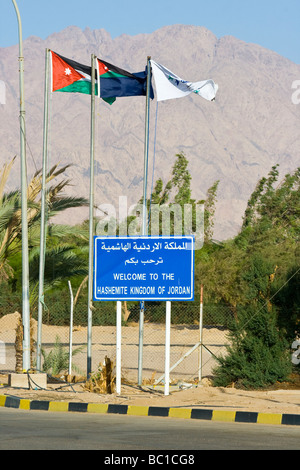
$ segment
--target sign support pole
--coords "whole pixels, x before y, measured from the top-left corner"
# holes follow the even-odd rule
[[[165,342],[165,384],[164,395],[167,396],[169,395],[170,369],[170,340],[171,318],[171,301],[167,301],[166,304],[166,321]]]
[[[122,316],[121,305],[121,301],[117,301],[117,311],[116,332],[116,393],[119,395],[121,392],[121,336]]]

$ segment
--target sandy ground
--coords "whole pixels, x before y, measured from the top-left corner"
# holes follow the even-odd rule
[[[0,377],[0,395],[13,396],[34,400],[116,404],[171,407],[249,411],[269,413],[281,413],[300,414],[300,390],[282,389],[259,391],[249,391],[232,388],[211,387],[210,381],[206,378],[209,374],[203,374],[203,379],[200,385],[194,385],[189,388],[180,388],[180,381],[175,385],[170,385],[170,394],[165,397],[163,387],[147,385],[139,387],[132,382],[122,383],[121,394],[99,394],[86,391],[83,382],[69,385],[65,383],[47,383],[46,390],[38,390],[12,387],[8,387],[7,374],[0,368],[3,373]],[[148,325],[145,329],[145,344],[152,348],[156,345],[155,354],[161,354],[159,375],[164,369],[163,359],[164,355],[164,330],[156,325]],[[196,329],[185,327],[174,328],[172,343],[178,345],[178,349],[181,355],[183,351],[182,345],[188,344],[188,348],[198,341],[199,333]],[[138,330],[137,326],[123,327],[123,335],[124,349],[122,358],[131,357],[131,351],[136,364]],[[13,343],[15,336],[15,326],[17,315],[13,314],[0,318],[0,341]],[[217,352],[225,346],[226,338],[223,333],[214,329],[207,329],[204,333],[204,343],[209,345],[210,350],[215,347]],[[106,338],[111,336],[111,340],[106,344],[107,350],[102,343],[99,359],[103,360],[109,349],[115,345],[114,335],[115,327],[98,327],[93,338],[98,334],[100,338],[105,332]],[[53,345],[57,332],[57,327],[44,327],[45,339]],[[80,328],[75,328],[74,335],[74,341],[77,345],[86,342],[86,332]],[[68,328],[60,328],[59,332],[63,341],[67,341],[69,333]],[[92,343],[95,351],[99,350],[99,345]],[[193,358],[197,363],[197,353]],[[83,355],[83,359],[85,362],[87,356]],[[148,371],[151,377],[151,366]],[[154,360],[150,356],[149,363]]]

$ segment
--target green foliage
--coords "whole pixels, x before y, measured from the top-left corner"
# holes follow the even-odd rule
[[[147,206],[152,216],[155,206],[167,208],[170,214],[170,234],[186,234],[183,225],[183,211],[186,204],[192,207],[192,234],[196,227],[196,211],[200,204],[204,204],[204,247],[195,253],[195,287],[197,296],[200,284],[204,285],[205,304],[210,307],[204,310],[205,315],[213,311],[212,306],[222,306],[226,312],[220,322],[217,312],[205,317],[207,324],[225,324],[225,318],[231,318],[230,331],[231,344],[225,358],[219,358],[219,366],[216,370],[216,384],[225,386],[233,382],[245,387],[263,387],[286,378],[291,366],[289,347],[300,327],[299,294],[299,236],[300,194],[299,190],[300,168],[286,175],[279,184],[279,165],[273,166],[267,176],[260,179],[250,197],[246,208],[240,233],[232,239],[216,244],[213,238],[214,219],[219,181],[215,181],[207,191],[205,201],[196,201],[192,198],[191,181],[187,159],[181,151],[176,156],[169,181],[164,185],[161,177],[157,180]],[[78,289],[87,273],[88,257],[88,222],[77,227],[48,224],[45,264],[45,302],[44,321],[50,324],[69,324],[70,301],[66,280],[71,279],[73,289]],[[21,308],[21,217],[20,190],[4,193],[5,184],[13,161],[9,165],[5,165],[0,176],[0,280],[1,284],[0,315],[8,308],[12,312]],[[37,172],[30,183],[28,190],[28,206],[31,296],[33,300],[37,290],[39,268],[40,208],[41,173]],[[88,204],[83,198],[66,198],[61,192],[69,182],[64,180],[48,189],[47,196],[48,218],[70,207],[77,207]],[[93,325],[115,324],[115,305],[111,302],[96,302],[93,311]],[[198,320],[198,306],[192,302],[172,312],[172,322],[192,324]],[[74,322],[85,327],[87,315],[87,291],[86,286],[82,290],[74,309]],[[145,314],[148,321],[160,321],[164,316],[165,304],[158,302],[147,305]],[[129,321],[139,321],[139,303],[127,303],[130,314]],[[46,362],[63,362],[63,349],[57,341],[56,350]],[[60,168],[54,166],[47,175],[47,182],[62,174],[68,166]],[[130,215],[125,223],[129,226],[135,223],[138,231],[140,222],[138,213]],[[164,234],[163,215],[159,214],[157,233]],[[151,217],[148,232],[154,234]],[[175,207],[179,214],[168,209]],[[178,232],[178,220],[182,223]]]
[[[270,303],[269,298],[272,279],[273,267],[271,262],[255,255],[250,258],[248,268],[242,275],[246,287],[245,298],[245,306],[237,309],[237,316],[230,328],[230,334],[231,346],[227,348],[227,356],[218,359],[219,367],[214,371],[215,375],[214,383],[218,386],[226,386],[233,382],[237,382],[241,386],[248,388],[260,388],[276,382],[285,380],[292,369],[288,345],[283,333],[278,327],[276,310]]]
[[[197,281],[203,283],[207,301],[224,302],[231,306],[234,312],[234,321],[230,329],[231,346],[227,349],[227,355],[218,359],[220,364],[215,371],[215,385],[226,386],[234,381],[241,386],[258,388],[286,379],[291,370],[290,345],[300,327],[299,298],[299,216],[300,205],[299,180],[300,173],[298,168],[294,173],[285,175],[281,183],[277,184],[279,174],[278,165],[274,165],[267,178],[261,178],[248,202],[241,231],[237,236],[217,247],[204,247],[198,258],[196,273]]]
[[[268,295],[272,296],[286,283],[291,275],[298,269],[299,263],[299,213],[300,203],[299,180],[299,168],[292,175],[286,175],[281,184],[275,187],[278,176],[277,164],[269,174],[268,178],[262,178],[250,198],[245,213],[243,226],[239,234],[231,240],[226,241],[217,247],[205,247],[201,250],[196,268],[196,277],[204,286],[206,294],[212,301],[224,301],[232,306],[246,303],[250,294],[247,288],[248,280],[243,274],[247,271],[252,255],[269,262],[271,271],[268,275],[273,276],[272,284],[270,282]],[[267,282],[266,277],[256,282]]]
[[[280,227],[282,231],[282,236],[288,235],[294,237],[299,237],[300,193],[299,195],[300,172],[300,168],[297,168],[293,174],[287,174],[282,182],[276,188],[274,185],[277,181],[279,173],[278,168],[279,165],[274,165],[267,178],[262,178],[257,185],[248,202],[243,221],[243,229],[249,226],[259,228],[263,231],[275,227]]]
[[[148,233],[152,235],[161,235],[165,234],[172,235],[179,235],[183,234],[188,235],[187,230],[191,233],[195,233],[196,227],[197,217],[196,213],[197,207],[200,203],[191,198],[191,176],[188,167],[188,160],[182,152],[177,154],[172,170],[171,179],[164,185],[163,181],[160,177],[156,182],[150,198],[146,201],[148,213]],[[140,232],[141,224],[141,205],[144,203],[142,197],[133,212],[126,219],[127,233]],[[188,213],[187,206],[190,211],[188,215],[190,220],[189,227],[184,227],[184,214]],[[117,233],[124,232],[123,222],[117,229]]]
[[[13,313],[16,311],[21,312],[22,303],[22,299],[20,296],[19,292],[11,292],[11,289],[8,288],[8,285],[6,281],[0,284],[0,293],[1,291],[0,300],[0,317],[9,313]]]
[[[188,161],[182,152],[176,155],[177,156],[172,172],[172,180],[171,180],[173,187],[178,189],[174,199],[175,203],[177,203],[181,205],[186,204],[191,202],[191,190],[190,186],[191,180],[191,176],[187,168],[188,166]]]
[[[218,186],[220,181],[218,179],[208,190],[206,199],[204,202],[204,242],[207,243],[212,239],[213,235],[214,219],[215,209],[217,198],[216,200]]]
[[[76,246],[61,242],[52,248],[50,247],[46,250],[45,257],[45,283],[46,289],[60,287],[66,280],[72,279],[75,277],[82,277],[88,273],[83,258],[76,253]],[[39,251],[31,254],[30,265],[30,279],[34,282],[38,281],[39,275]]]
[[[274,309],[270,310],[260,302],[255,305],[252,305],[238,309],[237,320],[232,323],[230,330],[230,336],[231,346],[227,347],[227,355],[223,357],[218,357],[218,365],[214,372],[214,385],[225,387],[233,383],[240,387],[256,389],[266,387],[277,382],[281,382],[287,379],[292,370],[290,355],[288,348],[288,344],[277,328],[277,319]]]
[[[69,351],[65,348],[63,346],[58,336],[56,336],[54,347],[48,354],[42,348],[43,364],[42,370],[50,375],[50,373],[54,376],[58,375],[63,372],[67,371],[69,366]],[[76,355],[82,351],[84,347],[80,347],[72,350],[72,356]],[[74,365],[72,365],[72,369],[77,373],[82,374],[82,372]]]
[[[22,280],[22,250],[21,199],[21,193],[19,189],[5,194],[4,190],[7,179],[15,159],[5,166],[0,173],[0,281],[6,281],[11,288],[12,292],[20,292]],[[59,285],[67,278],[73,278],[84,275],[87,271],[87,259],[77,250],[78,240],[84,236],[80,228],[64,225],[48,224],[48,234],[46,248],[46,266],[45,289]],[[27,193],[28,211],[28,239],[29,255],[30,289],[34,297],[38,280],[39,264],[41,207],[42,174],[41,170],[35,173],[28,185]],[[47,172],[46,179],[48,186],[46,193],[46,214],[48,221],[53,216],[67,209],[87,205],[87,200],[80,197],[67,197],[62,192],[70,182],[64,179],[51,186],[50,182],[64,173],[69,165],[61,167],[55,165]]]
[[[278,319],[278,325],[285,333],[285,335],[290,344],[295,340],[296,335],[300,336],[300,291],[299,287],[300,283],[300,273],[299,266],[294,265],[287,273],[287,277],[289,281],[282,285],[275,284],[274,289],[278,290],[277,294],[274,298],[274,304],[280,312]]]

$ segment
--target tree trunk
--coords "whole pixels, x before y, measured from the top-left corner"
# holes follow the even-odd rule
[[[23,327],[22,318],[21,314],[19,314],[19,318],[16,329],[15,347],[16,353],[16,362],[15,371],[20,374],[23,370]],[[35,343],[34,338],[34,327],[32,319],[30,317],[30,347],[31,359],[32,357],[35,349],[34,344]]]
[[[131,312],[127,308],[127,303],[125,300],[122,305],[123,309],[123,319],[125,323],[128,319]]]

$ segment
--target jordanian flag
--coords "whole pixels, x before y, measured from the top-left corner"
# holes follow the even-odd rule
[[[146,95],[147,77],[147,71],[132,74],[115,66],[101,60],[97,59],[95,78],[95,94],[107,102],[111,104],[115,101],[116,97],[128,97],[133,96]],[[91,94],[91,66],[87,66],[50,51],[51,55],[51,77],[52,81],[51,88],[51,92],[66,92]],[[152,86],[150,92],[151,99],[154,96]],[[99,84],[99,77],[100,79],[100,87]]]
[[[131,73],[124,70],[100,59],[97,59],[97,83],[100,76],[100,85],[98,88],[98,96],[111,104],[118,97],[125,97],[146,95],[147,87],[147,69],[143,72],[135,73]],[[150,96],[153,100],[154,95],[153,90],[151,85]]]
[[[74,92],[87,94],[91,94],[91,66],[84,65],[62,56],[50,50],[51,64],[51,77],[52,81],[51,86],[51,91],[54,92],[58,91],[61,92]],[[97,95],[97,84],[94,91]]]

